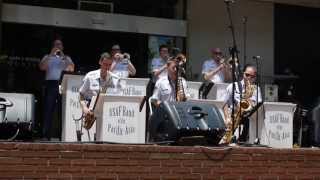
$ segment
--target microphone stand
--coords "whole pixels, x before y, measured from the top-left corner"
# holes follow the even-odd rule
[[[257,76],[256,83],[256,106],[258,106],[259,102],[259,92],[260,78],[260,74],[259,59],[261,59],[257,56],[254,57],[254,58],[256,61],[256,67],[257,71],[256,78]],[[260,145],[260,139],[258,134],[259,132],[259,107],[256,111],[256,128],[255,126],[256,130],[256,136],[254,142],[255,145]]]
[[[244,49],[244,57],[243,64],[246,65],[247,57],[247,46],[246,48],[247,44],[247,19],[248,19],[245,15],[243,18],[243,31],[244,45],[243,43]]]
[[[238,60],[238,49],[236,43],[235,33],[234,26],[231,13],[230,4],[230,3],[234,3],[233,2],[229,0],[225,0],[226,6],[227,11],[230,23],[230,25],[229,27],[231,31],[233,41],[233,45],[232,48],[229,48],[229,52],[232,58],[232,82],[232,113],[231,111],[232,127],[231,132],[234,133],[235,129],[234,125],[235,121],[235,116],[234,118],[236,102],[235,99],[235,84],[237,81],[239,92],[240,90],[240,102],[242,98],[242,85],[240,88],[241,83],[239,81],[240,66],[238,65],[236,68],[236,60]],[[232,143],[236,143],[237,141],[235,136],[233,136],[231,142]],[[240,108],[239,111],[241,112]],[[241,118],[241,113],[240,116]],[[239,132],[240,134],[240,129]]]

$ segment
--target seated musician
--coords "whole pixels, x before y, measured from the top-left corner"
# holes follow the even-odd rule
[[[256,73],[257,71],[255,66],[247,64],[244,69],[243,78],[239,83],[234,83],[235,91],[234,98],[235,102],[234,119],[235,124],[234,125],[234,129],[238,128],[239,124],[243,124],[243,129],[239,138],[239,141],[247,141],[248,137],[249,122],[247,118],[243,118],[242,114],[243,115],[257,105],[257,101],[262,102],[260,87],[258,89],[258,98],[257,95],[257,88],[254,84],[256,77]],[[227,127],[227,132],[231,131],[232,125],[232,120],[231,116],[232,112],[232,105],[233,103],[232,98],[233,86],[231,83],[227,88],[227,92],[225,96],[225,106],[223,107],[225,119],[225,123]],[[240,92],[242,92],[241,103],[240,102]],[[230,134],[231,137],[234,134]]]
[[[229,66],[228,67],[227,62],[222,62],[224,61],[222,52],[220,48],[214,48],[211,50],[211,54],[212,58],[204,62],[202,68],[202,72],[204,80],[213,82],[214,83],[218,83],[229,82],[231,79],[231,70]]]
[[[80,102],[82,109],[84,115],[92,114],[94,112],[91,112],[87,105],[87,102],[90,102],[93,96],[97,96],[99,92],[104,93],[105,93],[107,88],[112,87],[112,88],[116,87],[120,87],[120,78],[116,75],[109,71],[112,63],[112,59],[109,53],[103,53],[100,57],[99,63],[100,67],[98,70],[91,71],[86,74],[83,80],[83,82],[79,90],[80,94]]]
[[[174,60],[168,60],[167,65],[167,69],[168,75],[161,78],[157,80],[153,94],[151,98],[153,100],[154,104],[154,105],[158,107],[163,101],[184,101],[190,96],[187,89],[187,85],[186,80],[182,77],[180,77],[181,82],[182,82],[180,87],[178,87],[178,92],[180,89],[179,97],[177,97],[177,93],[176,84],[177,83],[179,78],[177,76],[177,67],[178,63]]]

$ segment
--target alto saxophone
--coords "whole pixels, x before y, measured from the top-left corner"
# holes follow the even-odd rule
[[[223,142],[228,144],[231,142],[235,129],[237,129],[240,124],[242,118],[242,114],[251,110],[253,106],[252,102],[250,99],[252,96],[254,92],[255,88],[256,87],[249,82],[251,81],[245,80],[244,79],[245,86],[245,90],[243,94],[242,93],[242,98],[240,102],[237,106],[236,110],[234,113],[234,124],[231,123],[227,124],[227,129],[225,134],[222,139]],[[227,112],[225,112],[226,118],[230,120],[231,118],[231,114]]]

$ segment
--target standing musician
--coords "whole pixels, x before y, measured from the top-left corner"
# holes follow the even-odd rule
[[[239,138],[240,141],[245,141],[248,139],[249,119],[247,118],[242,119],[244,114],[252,110],[258,103],[262,102],[260,87],[257,88],[254,84],[256,79],[256,75],[257,71],[254,65],[247,64],[244,69],[243,75],[243,79],[238,83],[234,83],[235,87],[235,92],[234,97],[235,101],[234,122],[235,122],[234,126],[234,130],[241,124],[243,124],[243,129],[240,137]],[[232,102],[232,89],[233,85],[229,84],[227,88],[227,92],[225,96],[225,106],[223,107],[225,119],[225,123],[227,127],[227,134],[231,131],[232,125],[232,116],[231,118],[233,100]],[[242,92],[242,99],[240,99],[240,92]],[[232,136],[233,134],[232,132],[227,136]],[[258,91],[258,98],[257,95],[257,89]]]
[[[125,53],[121,54],[121,50],[119,44],[118,46],[117,44],[112,46],[111,53],[113,61],[113,62],[110,68],[110,71],[122,78],[128,78],[129,76],[133,76],[136,74],[136,70],[134,66],[131,62],[130,59],[130,55],[127,53]]]
[[[164,101],[179,101],[179,99],[183,101],[190,97],[190,96],[187,89],[187,84],[185,79],[181,77],[178,77],[177,68],[179,64],[175,59],[171,59],[166,63],[167,75],[168,76],[161,77],[156,83],[155,88],[153,94],[151,98],[156,106],[157,107]],[[183,98],[176,97],[179,96]],[[177,85],[178,82],[178,87]]]
[[[167,62],[169,58],[169,47],[166,45],[161,45],[159,48],[159,55],[161,55],[157,58],[153,58],[152,60],[151,69],[152,69],[153,81],[154,83],[159,79],[162,77],[168,76],[167,75]]]
[[[85,76],[83,80],[83,84],[81,86],[79,90],[80,94],[80,102],[84,116],[85,117],[89,114],[93,115],[93,112],[88,108],[87,103],[87,102],[91,101],[92,97],[98,95],[101,91],[101,93],[105,93],[107,88],[112,87],[110,88],[115,88],[120,87],[120,78],[116,75],[109,71],[112,63],[112,59],[109,53],[105,52],[100,56],[99,65],[100,65],[100,69],[88,72]]]
[[[44,56],[39,64],[39,69],[46,72],[45,80],[45,103],[43,115],[44,122],[43,135],[45,140],[51,140],[51,130],[53,118],[53,114],[55,110],[56,102],[60,100],[59,95],[59,81],[61,77],[63,71],[72,72],[74,71],[74,64],[69,56],[65,55],[63,51],[64,50],[63,43],[60,39],[53,40],[53,46],[51,50],[50,54]]]
[[[212,81],[213,83],[217,83],[228,82],[232,79],[231,76],[231,70],[230,68],[226,63],[221,50],[220,48],[213,48],[211,51],[212,58],[208,60],[205,61],[202,67],[202,72],[204,80],[208,81]]]

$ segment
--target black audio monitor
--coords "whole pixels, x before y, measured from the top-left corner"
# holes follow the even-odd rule
[[[181,139],[195,137],[200,138],[206,142],[211,145],[217,145],[221,139],[225,132],[225,127],[223,119],[217,107],[212,105],[200,103],[190,102],[163,102],[160,107],[156,108],[150,119],[149,131],[150,137],[150,141],[155,142],[174,142],[176,143],[181,142]]]

